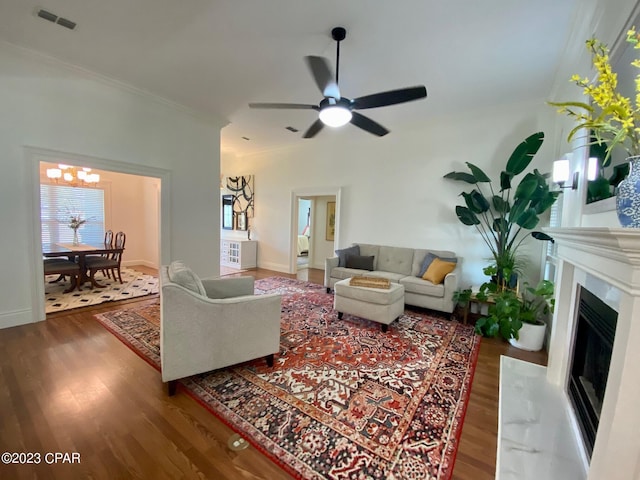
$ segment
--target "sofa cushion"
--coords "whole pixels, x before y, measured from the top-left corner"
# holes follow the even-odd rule
[[[441,260],[446,262],[457,263],[457,257],[441,257],[431,252],[430,252],[425,255],[419,271],[417,275],[421,278],[423,278],[426,272],[434,260],[434,259],[438,258]]]
[[[360,255],[365,256],[374,256],[374,261],[373,270],[377,270],[377,259],[379,255],[379,246],[370,244],[358,243],[360,250]]]
[[[425,259],[426,255],[430,253],[441,258],[456,258],[455,252],[442,250],[420,249],[415,249],[411,275],[421,277],[426,270],[426,267],[420,276],[420,274],[422,265]]]
[[[374,256],[348,255],[346,257],[346,268],[350,268],[366,270],[370,271],[373,270],[374,260]]]
[[[447,274],[451,273],[456,267],[456,263],[452,262],[448,262],[444,261],[439,258],[435,258],[430,265],[425,273],[422,278],[426,280],[430,281],[435,284],[441,284]]]
[[[345,268],[347,267],[336,267],[331,270],[331,277],[339,279],[345,279],[357,276],[369,275],[372,272],[366,271],[368,270]]]
[[[206,296],[206,291],[199,277],[188,267],[182,261],[173,261],[168,268],[168,274],[170,281],[201,295]]]
[[[376,270],[408,275],[411,273],[412,263],[414,254],[414,250],[409,248],[382,246],[379,247],[379,256],[377,260]]]
[[[347,255],[360,255],[360,247],[357,245],[355,245],[344,249],[336,250],[335,252],[339,259],[338,267],[346,267],[346,259]]]
[[[400,280],[400,284],[404,285],[405,289],[405,292],[441,298],[445,295],[445,291],[443,284],[434,285],[432,282],[418,278],[414,276],[407,276]]]

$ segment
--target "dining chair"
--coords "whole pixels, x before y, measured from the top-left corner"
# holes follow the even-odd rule
[[[56,274],[60,276],[57,281],[65,276],[70,276],[70,286],[63,293],[68,293],[76,289],[81,290],[80,282],[81,280],[81,273],[79,264],[71,260],[59,258],[48,258],[43,260],[44,272],[44,276]]]
[[[105,248],[113,248],[113,231],[109,229],[105,231],[104,244]],[[90,258],[109,258],[109,254],[105,254],[93,255],[88,255],[85,257],[85,261]],[[108,270],[102,270],[102,274],[106,277],[111,278],[110,271]]]
[[[124,232],[120,231],[115,236],[115,241],[113,246],[116,250],[115,252],[110,254],[106,257],[101,257],[97,256],[94,258],[87,257],[85,260],[85,266],[89,274],[90,281],[92,286],[96,285],[94,278],[96,271],[103,271],[112,272],[114,281],[116,278],[116,273],[117,271],[119,283],[123,283],[121,275],[121,261],[123,252],[125,247],[126,235]]]

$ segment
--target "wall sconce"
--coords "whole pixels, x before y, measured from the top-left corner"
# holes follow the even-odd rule
[[[565,185],[568,181],[570,177],[570,163],[568,159],[555,160],[553,166],[553,182],[557,184],[561,188],[571,188],[572,190],[576,190],[578,186],[578,172],[574,172],[571,184]]]
[[[590,182],[591,181],[595,180],[597,178],[599,169],[599,159],[596,157],[591,157],[588,159],[587,178]]]

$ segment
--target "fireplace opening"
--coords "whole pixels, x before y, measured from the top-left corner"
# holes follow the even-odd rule
[[[569,397],[573,406],[589,456],[592,453],[600,417],[609,370],[617,321],[617,312],[606,304],[581,285],[579,293],[578,319],[569,382]]]

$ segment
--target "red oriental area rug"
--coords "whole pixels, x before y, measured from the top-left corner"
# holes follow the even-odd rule
[[[300,478],[447,479],[451,476],[481,339],[473,333],[473,328],[439,316],[408,310],[383,334],[379,324],[348,315],[339,321],[333,307],[333,294],[327,294],[323,286],[285,278],[275,277],[256,281],[256,293],[277,292],[282,294],[281,346],[272,369],[262,359],[180,380],[183,389],[291,474]],[[95,315],[100,322],[155,367],[159,369],[159,304],[150,307],[123,310]]]

